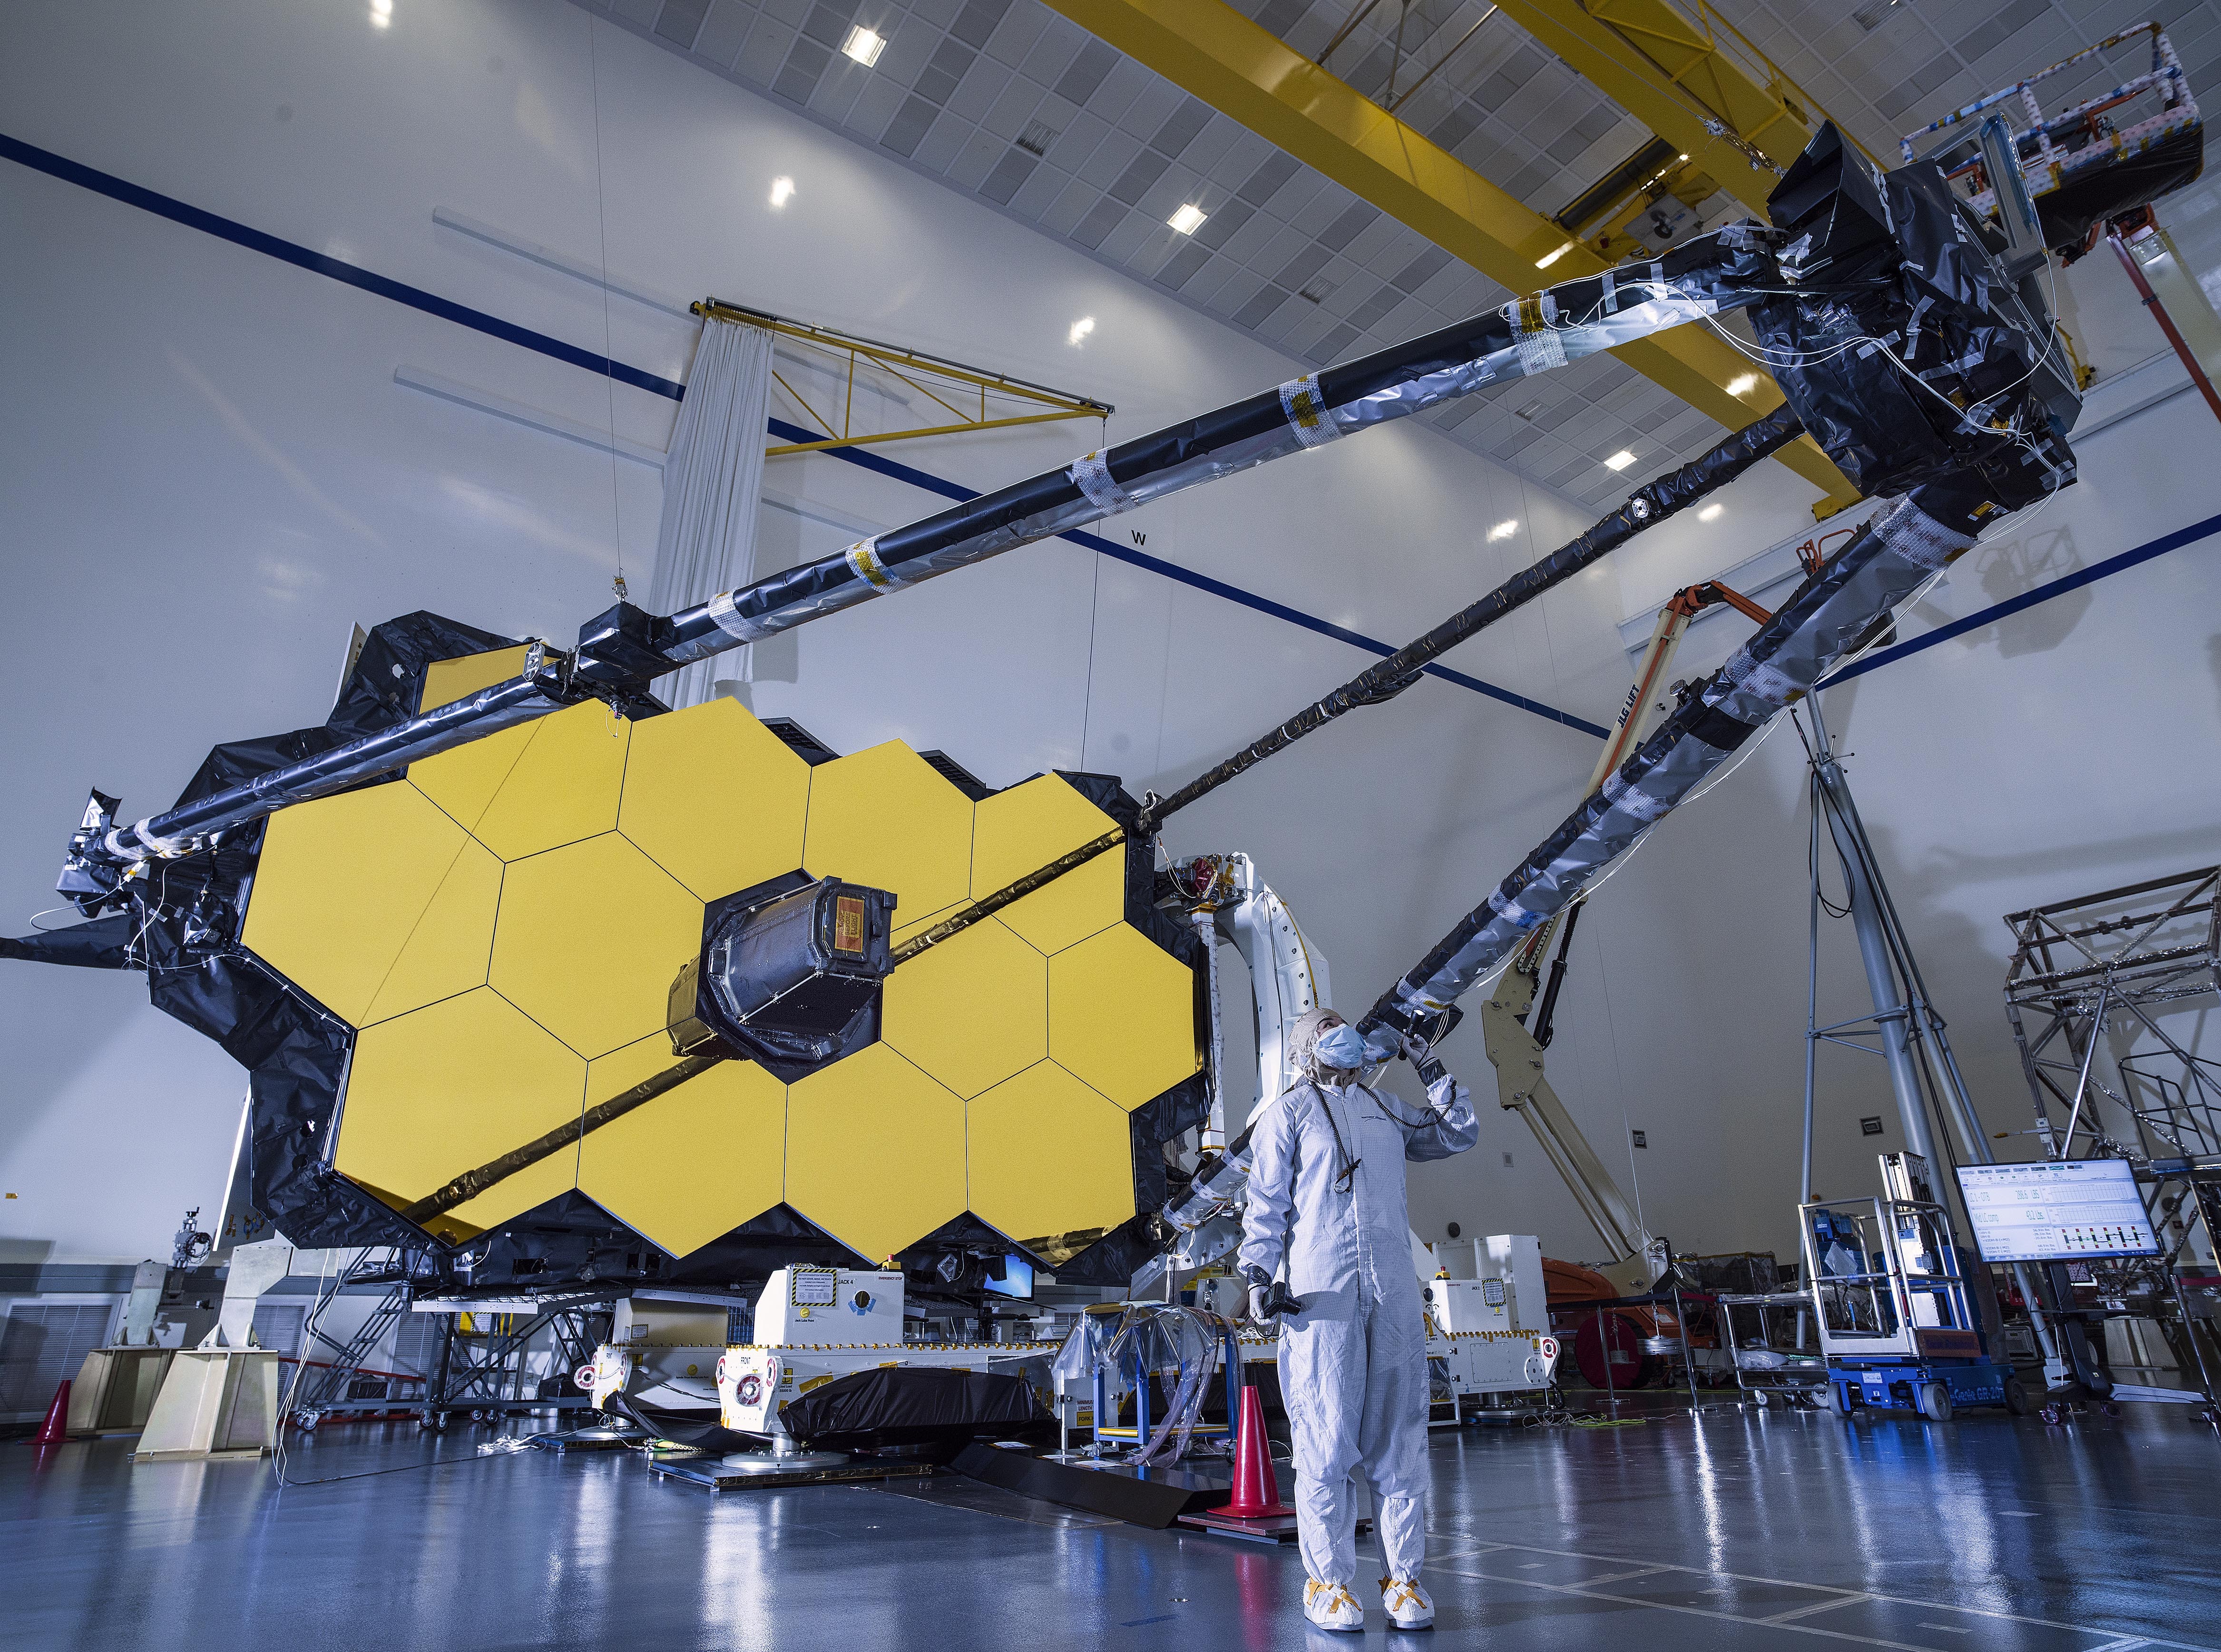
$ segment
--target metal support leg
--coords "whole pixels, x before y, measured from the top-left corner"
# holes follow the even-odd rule
[[[1808,791],[1811,815],[1807,861],[1810,870],[1808,969],[1808,1023],[1805,1050],[1801,1168],[1799,1205],[1808,1205],[1813,1201],[1812,1176],[1815,1120],[1816,1062],[1818,1037],[1817,1014],[1817,958],[1821,900],[1820,896],[1818,844],[1823,803],[1816,774]]]
[[[1925,1100],[1907,1031],[1911,1008],[1899,986],[1867,842],[1851,806],[1842,773],[1832,751],[1817,698],[1811,704],[1815,746],[1816,799],[1824,805],[1829,829],[1842,860],[1849,908],[1874,1009],[1874,1015],[1908,1149],[1933,1165],[1941,1165],[1929,1126]]]
[[[1688,1323],[1679,1287],[1675,1286],[1673,1292],[1677,1327],[1680,1333],[1686,1378],[1689,1390],[1690,1411],[1692,1416],[1699,1411],[1696,1376]]]
[[[1808,704],[1813,734],[1812,802],[1816,813],[1828,810],[1830,832],[1843,855],[1847,885],[1893,1085],[1905,1127],[1908,1148],[1940,1167],[1928,1127],[1919,1072],[1907,1039],[1918,1038],[1936,1065],[1939,1104],[1955,1124],[1967,1161],[1987,1164],[1996,1161],[1949,1043],[1942,1017],[1936,1013],[1836,758],[1816,696]],[[2033,1270],[2023,1263],[2013,1267],[2052,1380],[2065,1370],[2060,1343],[2043,1311]],[[1894,969],[1903,967],[1905,986],[1900,994]]]
[[[1228,1444],[1230,1456],[1238,1436],[1241,1390],[1243,1385],[1238,1334],[1229,1324],[1222,1334],[1226,1368],[1224,1383],[1227,1407]]]
[[[2210,410],[2221,420],[2221,397],[2130,253],[2118,229],[2106,236],[2139,296],[2187,371]]]

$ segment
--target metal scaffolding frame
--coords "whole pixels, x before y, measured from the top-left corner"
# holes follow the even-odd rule
[[[2162,1255],[2088,1264],[2078,1280],[2063,1263],[2048,1266],[2055,1293],[2070,1300],[2077,1291],[2091,1298],[2090,1317],[2154,1320],[2184,1380],[2196,1379],[2210,1405],[2221,1395],[2221,1339],[2215,1336],[2221,1236],[2221,1059],[2199,1053],[2199,1036],[2165,1024],[2171,1011],[2195,1012],[2199,1029],[2221,990],[2221,867],[2208,867],[2006,915],[2016,944],[2005,985],[2005,1010],[2032,1098],[2036,1134],[2049,1160],[2118,1156],[2132,1163]],[[2146,1363],[2132,1340],[2131,1357]]]
[[[2221,867],[2210,867],[2006,916],[2017,946],[2005,983],[2006,1011],[2034,1103],[2036,1132],[2050,1159],[2074,1157],[2078,1138],[2090,1153],[2221,1171],[2221,1060],[2195,1053],[2162,1024],[2163,1007],[2221,994]],[[2153,1228],[2174,1235],[2178,1250],[2194,1221],[2171,1211]],[[2096,1058],[2107,1028],[2118,1029],[2108,1052],[2112,1081]]]
[[[415,1411],[425,1428],[445,1428],[447,1414],[586,1404],[576,1392],[554,1400],[529,1391],[528,1353],[544,1331],[553,1340],[554,1374],[566,1374],[590,1363],[606,1331],[613,1293],[604,1289],[534,1299],[529,1311],[516,1311],[514,1298],[488,1300],[483,1309],[452,1297],[419,1310],[419,1287],[439,1288],[428,1251],[399,1247],[370,1247],[360,1251],[322,1288],[304,1322],[300,1369],[285,1403],[285,1413],[305,1430],[335,1413]],[[366,1365],[403,1315],[421,1311],[444,1316],[431,1367],[420,1377],[403,1379],[422,1391],[404,1395],[385,1385],[378,1394],[357,1396],[352,1391],[358,1377],[393,1377]],[[345,1340],[322,1330],[322,1323],[333,1304],[349,1288],[387,1286],[375,1307]],[[333,1351],[328,1362],[310,1359],[318,1343]]]
[[[286,1400],[285,1411],[303,1429],[314,1429],[323,1417],[336,1411],[366,1412],[398,1407],[402,1397],[391,1392],[391,1374],[366,1371],[366,1363],[409,1305],[410,1280],[416,1253],[392,1247],[374,1247],[363,1249],[322,1289],[305,1317],[300,1349],[300,1367]],[[372,1286],[384,1283],[389,1287],[379,1303],[343,1342],[322,1328],[329,1308],[349,1286]],[[366,1374],[385,1379],[377,1395],[355,1394],[356,1380]],[[319,1342],[333,1353],[328,1361],[316,1361],[310,1358]]]
[[[547,1300],[529,1314],[506,1311],[490,1304],[488,1311],[475,1311],[466,1302],[435,1309],[445,1316],[438,1355],[421,1412],[425,1427],[444,1427],[446,1415],[457,1411],[496,1411],[552,1404],[581,1405],[584,1397],[568,1393],[561,1399],[547,1399],[526,1390],[529,1345],[545,1331],[553,1338],[555,1374],[573,1372],[591,1362],[599,1344],[606,1340],[611,1297],[606,1292],[582,1297],[567,1295]],[[477,1325],[480,1318],[491,1322],[482,1331]],[[466,1330],[462,1322],[466,1316],[474,1323]]]

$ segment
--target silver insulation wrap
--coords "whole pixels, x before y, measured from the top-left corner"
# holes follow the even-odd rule
[[[1133,509],[1138,502],[1110,476],[1107,455],[1100,449],[1091,451],[1074,460],[1068,472],[1074,485],[1089,501],[1108,516]]]
[[[558,698],[525,681],[504,686],[158,817],[108,833],[95,854],[121,860],[189,854],[209,836],[284,806],[366,780],[591,695],[622,704],[666,672],[1035,541],[1071,531],[1153,500],[1442,403],[1502,380],[1580,357],[1741,303],[1778,279],[1769,242],[1731,228],[1674,249],[1665,263],[1617,272],[1610,286],[1592,277],[1276,388],[994,491],[662,618],[622,604],[585,628]],[[1644,291],[1642,303],[1619,305],[1620,297]]]
[[[483,689],[397,726],[372,734],[303,761],[286,766],[108,835],[103,846],[118,861],[170,858],[194,852],[209,837],[287,807],[350,787],[557,710],[564,704],[543,693],[538,679],[528,675]]]
[[[1674,297],[1630,306],[1596,323],[1547,329],[1555,344],[1541,354],[1524,342],[1450,369],[1420,376],[1335,408],[1317,404],[1315,374],[1279,388],[1290,419],[1283,428],[1171,465],[1121,485],[1110,480],[1098,453],[1084,455],[1067,468],[1080,497],[886,567],[889,577],[879,582],[860,574],[830,590],[807,592],[750,620],[735,614],[735,593],[724,593],[709,604],[719,632],[690,645],[683,659],[692,660],[802,624],[904,585],[915,584],[1037,541],[1090,526],[1105,517],[1433,407],[1492,385],[1560,365],[1716,313],[1713,299]]]
[[[659,649],[674,666],[817,619],[902,585],[912,585],[1042,539],[1073,531],[1166,497],[1517,379],[1552,369],[1746,303],[1743,294],[1771,283],[1771,254],[1723,232],[1711,244],[1685,248],[1681,266],[1647,261],[1505,304],[1454,329],[1475,354],[1445,366],[1438,339],[1398,347],[1413,364],[1378,366],[1398,353],[1306,375],[1267,393],[1280,416],[1269,422],[1235,418],[1248,404],[1205,416],[1191,426],[1080,455],[1063,468],[882,535],[841,555],[787,571],[671,617],[672,633]],[[1336,392],[1334,383],[1361,372],[1374,389]],[[1111,466],[1148,467],[1119,479]],[[1147,448],[1142,460],[1121,456]]]
[[[1506,960],[1532,929],[1562,910],[1607,867],[1718,770],[1749,738],[1812,686],[1902,600],[1974,542],[1902,499],[1889,507],[1677,711],[1417,968],[1395,985],[1366,1019],[1369,1028],[1391,1016],[1431,1017],[1448,1008]]]

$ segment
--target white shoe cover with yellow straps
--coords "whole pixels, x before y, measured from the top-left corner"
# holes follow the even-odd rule
[[[1307,1619],[1313,1624],[1329,1630],[1359,1632],[1363,1630],[1363,1608],[1345,1585],[1323,1583],[1317,1580],[1307,1580],[1304,1598],[1304,1611]]]
[[[1381,1581],[1383,1589],[1383,1607],[1395,1628],[1405,1630],[1432,1629],[1434,1623],[1434,1610],[1431,1600],[1416,1580],[1406,1581],[1385,1577]]]

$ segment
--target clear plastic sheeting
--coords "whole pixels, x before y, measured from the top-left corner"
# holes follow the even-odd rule
[[[1113,1321],[1108,1314],[1087,1314],[1067,1340],[1054,1368],[1058,1378],[1069,1381],[1092,1378],[1098,1368],[1111,1373],[1139,1392],[1153,1376],[1168,1379],[1167,1410],[1129,1461],[1141,1466],[1176,1461],[1186,1455],[1211,1381],[1219,1372],[1230,1323],[1215,1314],[1181,1305],[1129,1304]]]
[[[1533,929],[1562,910],[1610,864],[1719,769],[1736,749],[1867,638],[1893,606],[1974,543],[1973,534],[1936,521],[1911,499],[1898,501],[1853,540],[1672,716],[1410,973],[1395,984],[1365,1017],[1364,1027],[1414,1024],[1442,1013],[1508,958]]]

